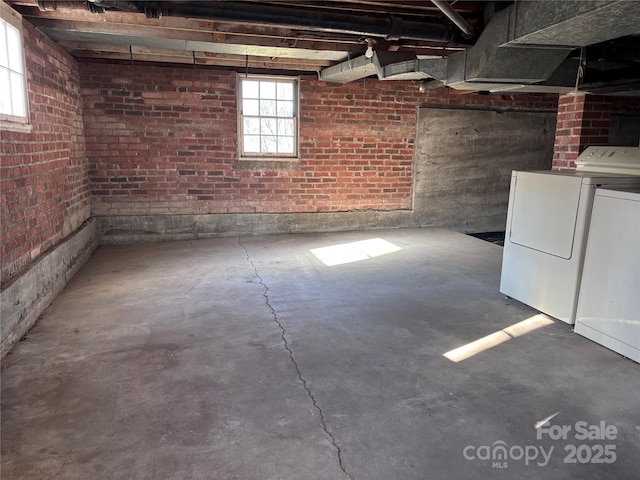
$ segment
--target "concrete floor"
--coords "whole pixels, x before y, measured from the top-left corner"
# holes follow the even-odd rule
[[[571,332],[570,326],[557,321],[526,332],[521,328],[503,329],[535,316],[537,312],[498,293],[502,247],[443,229],[408,229],[343,233],[229,238],[142,245],[100,247],[22,342],[2,362],[2,479],[242,479],[361,480],[462,479],[636,479],[640,468],[640,366]],[[309,250],[376,238],[391,242],[399,251],[350,263],[326,266]],[[456,363],[442,354],[489,335],[504,341]],[[581,440],[579,423],[610,426],[607,439]],[[533,426],[557,412],[550,425],[572,427],[564,438],[551,439],[548,431]],[[351,254],[365,249],[372,255],[370,243],[351,246]],[[506,460],[497,455],[499,445],[507,448]]]

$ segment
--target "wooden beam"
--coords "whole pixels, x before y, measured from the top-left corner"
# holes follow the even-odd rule
[[[249,67],[251,69],[285,70],[293,72],[295,71],[306,72],[316,72],[316,70],[309,68],[304,68],[297,64],[289,64],[267,61],[250,61]],[[189,65],[193,63],[192,58],[188,57],[164,56],[147,54],[135,56],[133,62],[151,62],[169,64],[185,64]],[[98,54],[94,52],[87,52],[85,56],[83,51],[73,51],[72,54],[75,58],[82,59],[99,59],[112,60],[131,61],[128,53],[105,52]],[[196,66],[203,66],[224,67],[245,68],[245,63],[231,60],[200,58],[196,58]]]
[[[74,51],[82,51],[83,58],[90,57],[91,46],[96,46],[97,55],[102,51],[120,53],[117,48],[128,42],[141,49],[148,48],[143,55],[162,55],[164,51],[182,52],[191,58],[191,51],[212,51],[219,55],[233,55],[245,59],[244,55],[264,55],[263,62],[274,57],[288,69],[295,64],[299,64],[301,69],[319,70],[340,60],[331,56],[328,51],[356,56],[363,53],[367,46],[357,37],[341,34],[330,34],[332,41],[327,39],[322,32],[307,32],[287,28],[219,22],[213,20],[166,16],[159,19],[147,18],[144,14],[109,10],[100,14],[90,12],[81,4],[59,2],[57,10],[41,12],[36,6],[22,6],[18,8],[28,20],[45,31],[55,29],[62,33],[47,32]],[[407,40],[392,42],[380,40],[379,48],[385,50],[410,51],[423,56],[445,56],[465,48],[433,46],[426,42]],[[329,8],[366,8],[370,4],[378,8],[389,8],[389,2],[360,0],[345,0],[334,2],[329,1],[321,2]],[[400,10],[404,8],[427,8],[420,2],[390,2]],[[62,35],[64,31],[81,33],[83,46],[72,43],[81,41],[70,35]],[[320,4],[303,0],[293,0],[297,4],[315,8]],[[319,61],[314,56],[313,51],[326,52],[329,56],[317,55],[328,59]],[[105,44],[111,41],[104,35],[114,35],[113,42],[117,44],[109,50]],[[36,3],[28,0],[9,1],[14,5]],[[278,50],[258,49],[254,47],[277,47],[291,50]],[[145,43],[141,42],[136,46],[134,38],[153,39]],[[275,0],[262,3],[292,3]],[[306,50],[298,55],[292,54],[298,49]],[[239,46],[247,46],[246,51],[238,51]],[[191,46],[188,42],[203,42]],[[177,55],[166,53],[167,58]],[[96,35],[92,42],[91,33]],[[429,2],[429,9],[434,8]],[[133,37],[127,40],[124,36]]]
[[[143,41],[136,42],[132,39],[148,39],[161,48],[165,47],[179,49],[175,44],[180,43],[184,44],[187,50],[204,51],[216,51],[222,53],[247,54],[296,58],[319,58],[338,61],[346,57],[348,51],[316,49],[303,49],[295,43],[290,45],[279,42],[272,46],[266,45],[262,40],[246,37],[244,42],[238,44],[227,40],[217,41],[210,32],[198,32],[139,26],[133,27],[127,25],[109,24],[63,20],[54,20],[38,18],[31,18],[32,22],[46,33],[56,40],[69,40],[67,32],[71,34],[82,35],[85,40],[92,41],[91,35],[98,37],[112,36],[113,43],[121,44],[125,41],[134,45],[149,45]],[[158,45],[165,42],[166,46]]]
[[[132,47],[131,54],[128,47],[102,44],[92,44],[64,42],[64,46],[74,57],[88,59],[92,58],[103,59],[129,60],[133,57],[133,62],[149,62],[193,64],[194,56],[189,52],[165,49],[151,49],[144,47]],[[307,71],[316,72],[327,66],[327,62],[307,62],[288,59],[266,59],[262,57],[248,56],[248,68],[264,68],[276,70]],[[196,52],[195,56],[196,65],[222,66],[243,68],[247,66],[247,60],[245,56],[217,54],[206,52]]]
[[[269,46],[287,46],[286,44],[295,44],[299,48],[319,50],[348,50],[351,45],[359,45],[359,41],[351,36],[332,35],[332,38],[324,38],[320,35],[284,28],[257,26],[249,27],[235,24],[218,22],[214,21],[170,16],[164,16],[159,19],[149,19],[143,14],[124,12],[107,11],[102,14],[96,14],[80,9],[60,8],[55,11],[42,12],[35,8],[20,8],[20,13],[36,25],[56,26],[46,21],[75,22],[79,25],[99,24],[106,25],[120,25],[121,29],[129,28],[136,31],[141,27],[148,28],[153,27],[170,31],[196,32],[196,34],[206,34],[212,37],[221,34],[226,42],[239,44],[244,43]]]
[[[267,0],[262,2],[263,3],[281,6],[293,7],[321,12],[336,12],[374,16],[374,17],[383,18],[391,15],[407,17],[425,17],[429,16],[436,20],[439,16],[440,11],[429,2],[424,1],[417,5],[406,6],[403,2],[392,3],[388,2],[380,3],[374,2],[360,1],[328,2],[322,3],[311,1]]]
[[[328,1],[322,2],[321,4],[312,0],[300,0],[296,1],[284,0],[264,0],[262,3],[291,6],[296,6],[302,8],[312,8],[317,10],[330,11],[349,11],[352,13],[365,13],[374,14],[378,16],[385,15],[393,15],[405,17],[410,16],[430,16],[436,18],[443,17],[441,12],[430,0],[404,0],[400,1],[388,0],[376,1],[378,0],[354,0]],[[454,9],[461,14],[481,14],[484,10],[484,6],[482,1],[464,1],[460,2],[455,2]]]
[[[378,9],[386,12],[392,14],[402,15],[407,14],[409,10],[429,12],[439,12],[439,10],[430,0],[404,0],[400,1],[388,0],[341,0],[336,4],[346,4],[351,5],[353,10],[365,11],[368,7]],[[458,13],[482,13],[484,8],[483,1],[459,1],[452,5]],[[280,1],[285,3],[289,0],[269,0],[272,1]]]

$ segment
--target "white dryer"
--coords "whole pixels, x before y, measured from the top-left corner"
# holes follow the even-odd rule
[[[576,171],[512,171],[500,286],[501,292],[538,310],[570,324],[575,323],[576,309],[594,195],[597,187],[640,187],[640,147],[589,147],[579,156]]]
[[[640,363],[640,189],[634,191],[628,190],[598,189],[595,195],[576,314],[575,332],[611,349],[635,361]]]

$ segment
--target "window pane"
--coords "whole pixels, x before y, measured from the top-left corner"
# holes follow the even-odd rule
[[[277,107],[278,109],[277,115],[280,116],[292,117],[293,115],[293,102],[291,101],[280,101],[279,99]]]
[[[9,69],[22,73],[22,54],[21,49],[20,34],[18,30],[12,26],[7,24],[6,26],[7,30],[7,43],[9,62]]]
[[[249,156],[271,155],[279,153],[288,156],[297,154],[296,123],[297,110],[296,101],[298,83],[294,80],[284,78],[280,81],[274,78],[256,76],[249,78],[240,78],[242,93],[239,104],[238,114],[241,122],[242,152]]]
[[[253,152],[257,153],[260,152],[260,136],[246,135],[244,137],[244,152]]]
[[[243,131],[245,135],[260,135],[260,118],[244,118],[244,127]]]
[[[274,100],[260,100],[260,115],[269,116],[276,116],[276,101]]]
[[[294,132],[294,123],[293,119],[278,119],[278,135],[293,136]]]
[[[261,118],[261,135],[277,135],[277,119]]]
[[[8,59],[7,50],[5,45],[6,31],[5,22],[2,20],[0,20],[0,66],[8,67]]]
[[[258,116],[259,114],[259,100],[245,100],[247,99],[243,100],[243,114],[246,115]]]
[[[11,92],[9,86],[9,71],[1,67],[0,68],[0,85],[3,85],[0,88],[0,113],[5,114],[11,114]]]
[[[255,99],[259,98],[259,81],[242,80],[242,88],[243,98],[255,98]]]
[[[294,145],[293,141],[293,137],[278,137],[278,152],[281,153],[286,153],[291,154],[294,152],[293,145]]]
[[[276,99],[276,83],[272,82],[262,81],[260,84],[260,98],[265,99]]]
[[[262,141],[261,145],[263,153],[277,153],[277,145],[276,136],[270,135],[260,137]]]
[[[293,93],[293,83],[278,83],[277,88],[277,98],[280,100],[294,100]]]
[[[23,79],[22,75],[11,72],[11,90],[13,110],[12,114],[14,115],[23,117],[26,116],[25,104],[24,87]]]

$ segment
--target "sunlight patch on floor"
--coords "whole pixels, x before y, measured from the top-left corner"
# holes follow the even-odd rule
[[[454,362],[459,362],[507,341],[547,325],[554,324],[553,320],[543,314],[539,314],[495,332],[457,348],[442,354],[448,359]]]
[[[392,243],[380,238],[375,238],[366,240],[347,243],[333,246],[312,249],[309,251],[327,266],[332,266],[356,262],[371,258],[378,257],[401,250],[402,248]]]

